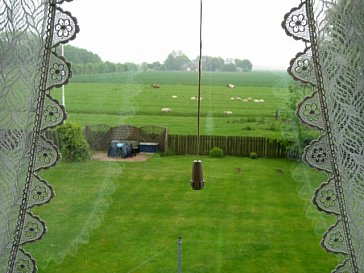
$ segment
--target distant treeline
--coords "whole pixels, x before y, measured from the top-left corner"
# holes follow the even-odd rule
[[[196,71],[198,67],[198,58],[191,60],[181,51],[172,51],[163,63],[158,62],[137,64],[128,62],[129,63],[123,63],[103,62],[98,55],[85,49],[67,45],[64,50],[64,53],[67,60],[71,62],[74,74],[86,74],[109,73],[121,72],[140,71]],[[201,61],[202,63],[202,70],[207,71],[243,72],[251,72],[253,65],[249,60],[231,59],[224,60],[223,58],[219,57],[203,56]],[[60,48],[58,48],[58,52],[60,55]]]

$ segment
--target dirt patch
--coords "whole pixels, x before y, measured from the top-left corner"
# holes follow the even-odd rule
[[[145,161],[149,159],[151,155],[145,154],[137,154],[134,156],[126,158],[112,158],[107,156],[107,153],[103,152],[95,152],[92,156],[92,160],[107,161],[114,161],[133,162],[141,162]]]

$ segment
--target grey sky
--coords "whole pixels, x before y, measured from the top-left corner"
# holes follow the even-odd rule
[[[137,63],[158,61],[163,62],[169,53],[173,50],[181,50],[190,58],[195,58],[199,51],[199,21],[199,0],[74,0],[72,3],[63,3],[63,9],[71,12],[78,19],[81,31],[76,39],[70,44],[85,48],[99,54],[102,59],[115,62],[133,62]],[[271,67],[285,69],[288,65],[291,58],[304,49],[304,44],[286,36],[280,25],[285,13],[299,4],[300,0],[262,0],[258,1],[248,0],[204,0],[203,47],[203,55],[219,56],[225,59],[229,58],[250,59],[255,67]]]

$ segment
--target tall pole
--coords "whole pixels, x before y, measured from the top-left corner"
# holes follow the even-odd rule
[[[62,87],[62,104],[65,108],[65,88],[63,84]],[[61,44],[61,53],[64,58],[64,46],[65,45]]]
[[[182,243],[182,237],[178,237],[178,273],[181,273],[181,259]]]

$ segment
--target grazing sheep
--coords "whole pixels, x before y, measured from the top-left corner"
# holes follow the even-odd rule
[[[230,100],[235,100],[235,97],[231,97]]]
[[[192,96],[194,97],[189,98],[192,100],[196,100],[196,97]]]
[[[170,108],[161,108],[161,112],[168,113],[166,112],[170,112],[173,110]]]
[[[254,102],[259,103],[260,101],[261,100],[255,99],[254,98]]]
[[[265,102],[264,99],[260,99],[260,102],[264,103]]]
[[[227,116],[228,116],[232,115],[232,111],[224,111],[224,115]]]
[[[160,88],[160,84],[156,83],[154,83],[150,86],[152,86],[152,88]]]
[[[247,99],[249,102],[253,100],[251,97],[248,97]]]
[[[227,87],[231,89],[235,88],[235,85],[230,83],[226,85]]]
[[[235,100],[241,101],[243,99],[240,97],[235,97]]]
[[[175,95],[173,95],[172,98],[175,99],[178,97]]]
[[[248,99],[242,99],[242,102],[248,102]]]

